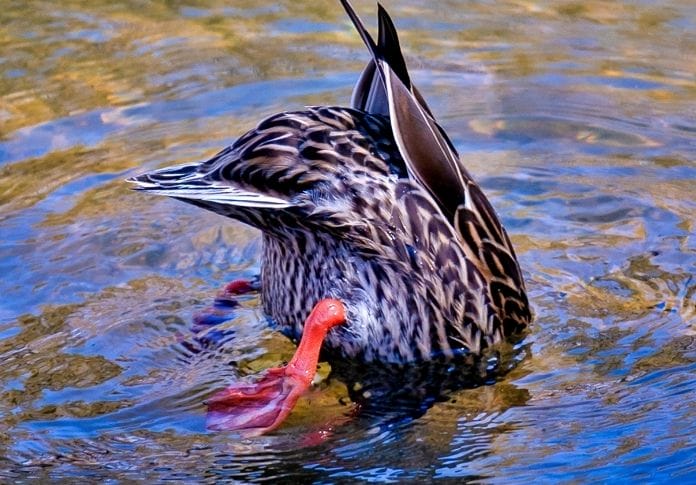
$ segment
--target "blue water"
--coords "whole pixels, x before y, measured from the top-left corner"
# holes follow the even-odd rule
[[[48,4],[31,1],[8,4],[0,14],[0,251],[0,481],[280,480],[328,483],[356,480],[387,482],[448,480],[494,483],[629,481],[689,483],[696,474],[696,196],[696,43],[694,39],[696,8],[687,2],[491,3],[448,2],[446,6],[392,1],[386,5],[395,19],[414,79],[505,222],[523,265],[536,318],[528,336],[513,353],[511,369],[487,385],[459,388],[414,408],[393,401],[356,415],[353,390],[323,363],[319,382],[282,427],[271,435],[249,439],[205,430],[205,399],[228,383],[289,360],[295,346],[270,328],[255,294],[245,296],[218,328],[195,329],[193,316],[211,305],[218,290],[228,281],[257,274],[260,242],[254,230],[183,204],[130,192],[123,179],[142,170],[209,157],[271,113],[315,104],[345,104],[368,55],[336,2],[195,2]],[[374,4],[355,1],[364,18],[373,18]]]

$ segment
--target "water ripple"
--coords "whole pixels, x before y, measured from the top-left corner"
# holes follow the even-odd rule
[[[436,480],[512,483],[535,481],[688,481],[696,472],[693,459],[696,386],[696,234],[694,200],[696,125],[691,55],[694,8],[688,2],[547,4],[522,2],[456,5],[441,9],[411,0],[391,4],[414,79],[505,222],[523,265],[536,318],[528,338],[500,359],[501,371],[484,379],[443,373],[381,372],[322,365],[318,382],[277,433],[252,439],[205,430],[205,400],[215,391],[289,360],[295,346],[269,326],[256,295],[246,297],[214,327],[195,326],[195,315],[209,307],[221,284],[258,274],[259,235],[251,229],[173,202],[130,194],[121,179],[141,169],[205,158],[273,112],[305,105],[343,103],[367,56],[336,5],[284,0],[245,8],[207,0],[192,6],[152,3],[57,5],[31,1],[10,3],[0,11],[0,47],[0,265],[0,481],[279,481],[330,483],[349,481],[415,482]]]

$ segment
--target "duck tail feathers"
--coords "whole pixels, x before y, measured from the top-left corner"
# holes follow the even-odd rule
[[[199,205],[202,203],[214,210],[218,206],[230,206],[265,209],[283,209],[293,205],[288,201],[281,198],[244,189],[226,181],[213,180],[207,173],[199,171],[200,164],[193,163],[174,166],[149,172],[129,178],[127,181],[135,185],[134,189],[158,195],[163,195],[175,198]]]

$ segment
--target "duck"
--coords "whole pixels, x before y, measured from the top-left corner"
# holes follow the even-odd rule
[[[378,34],[375,41],[348,0],[339,0],[371,55],[353,90],[349,106],[317,106],[272,115],[207,161],[173,166],[143,173],[128,180],[141,192],[168,196],[253,226],[262,232],[260,292],[263,309],[279,330],[300,343],[294,357],[285,367],[271,369],[253,382],[236,383],[209,399],[208,428],[240,431],[248,435],[262,434],[277,428],[312,381],[320,355],[359,363],[413,364],[480,355],[504,341],[523,336],[532,318],[523,275],[510,239],[491,203],[460,159],[455,146],[412,81],[400,45],[396,28],[385,8],[378,4]],[[250,288],[246,283],[237,281],[232,288]]]

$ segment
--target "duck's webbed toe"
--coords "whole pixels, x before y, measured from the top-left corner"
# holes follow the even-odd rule
[[[289,414],[299,398],[310,386],[315,375],[321,346],[326,334],[332,327],[345,323],[345,308],[341,302],[331,299],[324,299],[317,303],[305,323],[302,339],[295,354],[287,366],[267,370],[260,378],[253,382],[239,382],[216,394],[208,402],[207,428],[215,430],[237,431],[246,436],[255,436],[271,431],[279,426]]]

